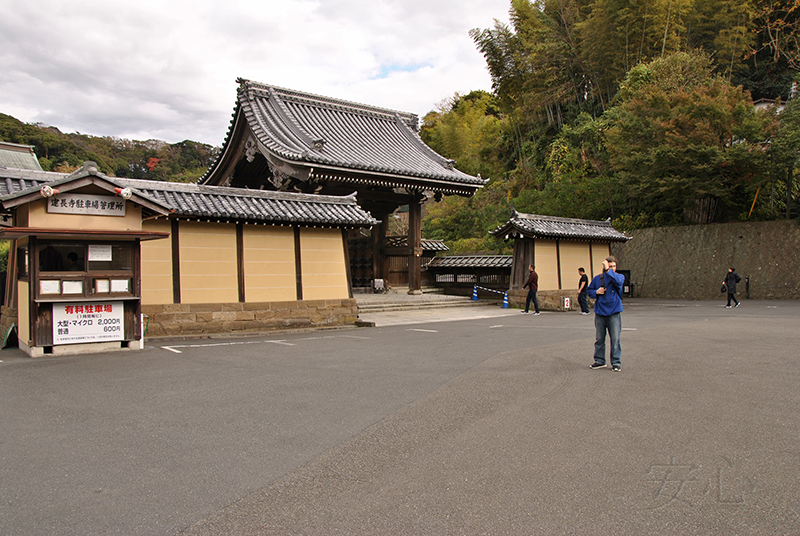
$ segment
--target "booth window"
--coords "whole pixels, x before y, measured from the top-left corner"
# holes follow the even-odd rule
[[[39,268],[40,272],[85,271],[86,245],[78,243],[57,243],[46,243],[39,246]]]
[[[39,271],[39,295],[50,299],[74,297],[118,297],[133,296],[133,286],[136,243],[129,242],[103,243],[95,243],[76,241],[44,241],[37,246]]]

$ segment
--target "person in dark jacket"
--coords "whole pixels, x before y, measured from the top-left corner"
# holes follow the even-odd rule
[[[534,304],[534,315],[538,315],[540,314],[537,297],[538,285],[538,274],[536,273],[533,265],[529,265],[529,276],[522,288],[528,288],[529,290],[526,301],[525,310],[521,312],[528,315],[531,302]]]
[[[735,307],[739,307],[740,303],[735,296],[736,290],[736,286],[741,280],[740,276],[735,271],[735,267],[729,267],[729,270],[722,283],[727,288],[727,303],[726,308],[731,308],[731,301],[735,302]]]
[[[589,281],[587,276],[583,267],[579,267],[578,272],[580,277],[579,282],[579,287],[577,296],[581,311],[581,315],[589,315],[590,313],[588,302],[587,289]]]
[[[617,260],[614,256],[610,256],[602,261],[603,273],[598,275],[593,278],[587,289],[588,295],[595,300],[595,318],[596,336],[594,358],[591,369],[606,368],[606,358],[605,354],[606,342],[606,332],[608,332],[611,346],[610,359],[613,372],[621,372],[621,347],[620,338],[622,326],[621,322],[622,302],[621,297],[622,287],[624,283],[624,276],[616,273]]]

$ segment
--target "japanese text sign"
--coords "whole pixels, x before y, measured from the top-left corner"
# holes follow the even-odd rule
[[[124,336],[123,302],[117,301],[113,302],[71,303],[62,304],[58,303],[53,303],[53,345],[64,344],[109,341],[122,340]]]
[[[126,203],[124,199],[114,196],[104,196],[85,194],[73,194],[65,193],[47,199],[47,213],[75,214],[96,215],[103,216],[125,216]]]

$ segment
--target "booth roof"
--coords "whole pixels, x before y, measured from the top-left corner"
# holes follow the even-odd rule
[[[184,218],[265,223],[302,224],[316,226],[349,227],[370,227],[380,222],[358,206],[354,195],[344,197],[264,191],[112,177],[105,176],[87,163],[83,169],[91,170],[81,175],[92,174],[122,188],[129,187],[139,196],[171,209],[173,216]],[[31,194],[46,184],[58,185],[69,182],[78,172],[71,174],[0,168],[0,197],[3,201]]]
[[[239,79],[238,99],[231,126],[217,161],[198,182],[203,183],[216,182],[215,171],[227,151],[236,149],[230,147],[236,122],[243,118],[261,146],[278,158],[296,165],[311,167],[319,174],[325,175],[327,169],[344,170],[367,176],[388,175],[430,180],[432,185],[448,184],[472,190],[482,187],[487,181],[454,169],[455,162],[440,155],[425,144],[417,133],[417,115],[351,102]]]
[[[577,219],[520,213],[513,209],[511,217],[505,224],[490,232],[490,234],[501,237],[510,238],[522,237],[583,240],[613,242],[623,242],[632,239],[612,227],[610,220],[601,221]]]

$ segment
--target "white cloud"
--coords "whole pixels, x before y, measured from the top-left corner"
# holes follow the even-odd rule
[[[237,77],[423,115],[444,98],[475,89],[491,89],[484,60],[467,33],[471,28],[492,26],[495,18],[507,20],[509,0],[253,0],[139,1],[135,2],[42,0],[35,2],[0,1],[0,66],[0,111],[28,122],[43,122],[68,131],[141,139],[160,138],[173,143],[187,138],[216,145],[223,143],[234,104]]]

